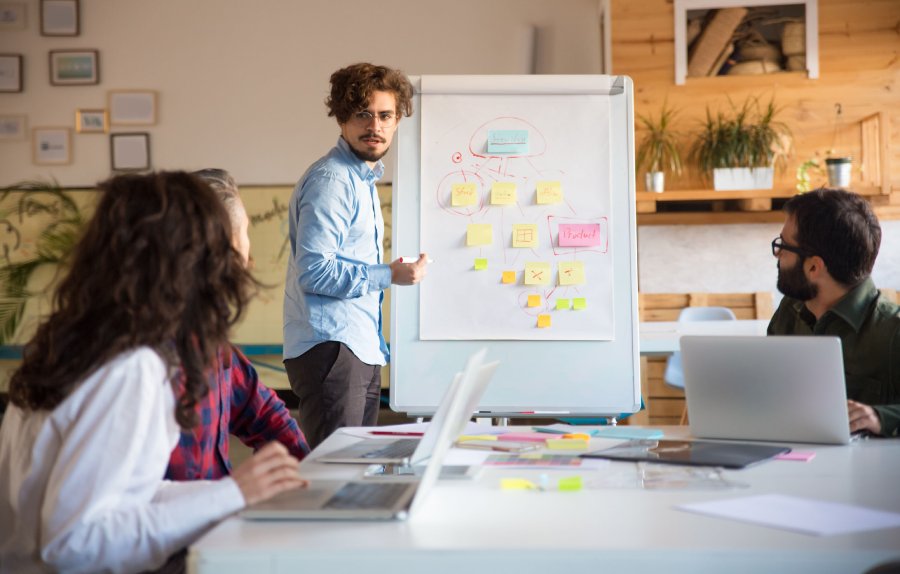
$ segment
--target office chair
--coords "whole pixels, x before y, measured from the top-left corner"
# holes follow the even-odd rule
[[[678,322],[726,320],[737,320],[732,310],[726,307],[701,307],[686,307],[681,310],[678,318]],[[683,390],[685,386],[682,365],[681,352],[674,352],[668,357],[664,377],[664,383],[671,387]],[[679,424],[685,424],[687,416],[686,404]]]

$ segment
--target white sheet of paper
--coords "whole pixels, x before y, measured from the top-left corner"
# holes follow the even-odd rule
[[[826,536],[900,526],[900,513],[886,512],[859,506],[808,499],[783,495],[771,494],[683,505],[676,507],[677,509],[721,518],[725,518],[817,536]]]

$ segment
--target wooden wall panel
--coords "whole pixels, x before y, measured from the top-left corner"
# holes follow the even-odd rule
[[[811,81],[804,72],[738,77],[689,78],[684,86],[674,85],[674,16],[672,0],[611,0],[612,73],[630,75],[634,81],[636,113],[657,115],[664,100],[681,111],[675,125],[684,133],[680,139],[686,153],[705,116],[707,104],[712,111],[728,109],[729,99],[740,104],[747,97],[757,96],[766,102],[771,96],[782,109],[780,118],[792,129],[794,149],[784,171],[776,174],[776,189],[792,190],[796,183],[796,168],[807,159],[824,156],[834,143],[834,105],[840,103],[844,112],[837,142],[845,153],[859,157],[862,143],[861,120],[879,111],[885,112],[889,134],[889,179],[894,193],[880,203],[900,203],[900,67],[900,3],[896,0],[819,0],[819,19],[820,77]],[[712,185],[690,168],[682,178],[667,177],[667,190],[709,189]],[[636,143],[640,142],[643,133],[636,127]],[[825,183],[824,173],[812,183]],[[865,193],[881,193],[873,187]]]

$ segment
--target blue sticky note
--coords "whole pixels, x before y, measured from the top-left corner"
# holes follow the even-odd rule
[[[599,438],[634,439],[662,439],[664,436],[664,432],[658,429],[646,428],[637,428],[629,426],[611,426],[599,428],[597,433],[593,435]]]
[[[488,134],[487,149],[488,153],[512,154],[513,153],[527,153],[529,148],[528,143],[528,137],[529,135],[527,130],[489,130]]]

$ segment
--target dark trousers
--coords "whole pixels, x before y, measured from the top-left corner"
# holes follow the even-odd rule
[[[311,448],[315,448],[337,429],[346,426],[373,426],[377,424],[380,398],[381,366],[363,363],[342,343],[330,341],[318,344],[301,356],[284,361],[290,384],[299,401],[299,424]]]

